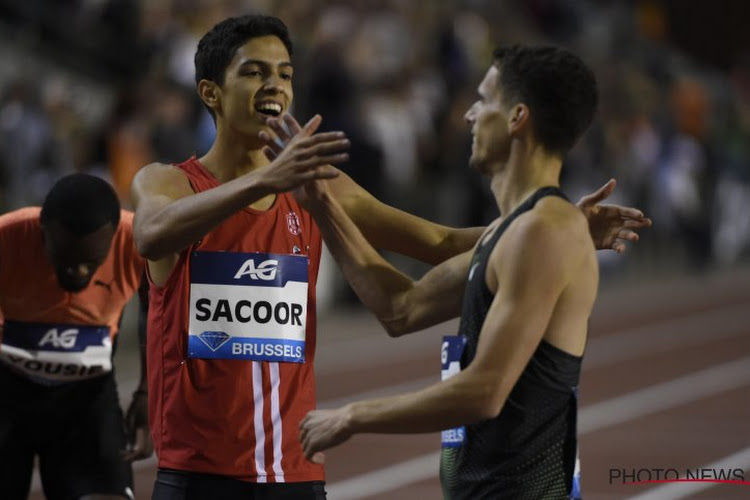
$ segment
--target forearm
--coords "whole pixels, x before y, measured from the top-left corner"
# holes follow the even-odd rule
[[[419,433],[432,432],[472,423],[495,416],[494,408],[489,402],[493,399],[486,384],[450,379],[414,393],[353,403],[349,407],[349,428],[352,433]]]
[[[355,183],[347,175],[342,175],[328,184],[329,192],[341,205],[343,209],[373,247],[398,253],[432,265],[436,265],[454,256],[471,249],[485,228],[472,228],[458,229],[435,223],[381,202]]]
[[[178,252],[201,238],[230,216],[245,207],[271,193],[270,189],[264,187],[260,181],[260,173],[255,171],[211,189],[174,200],[159,210],[155,211],[144,220],[136,210],[135,238],[140,254],[151,260],[158,260],[170,254]]]
[[[440,247],[440,253],[442,260],[446,260],[451,257],[471,250],[487,227],[472,227],[470,228],[452,228],[447,236],[443,241]]]
[[[327,246],[342,270],[347,280],[364,305],[373,312],[391,334],[397,333],[393,327],[403,323],[404,307],[400,305],[405,293],[413,287],[413,280],[394,268],[367,242],[362,234],[345,212],[340,204],[326,193],[323,198],[312,205],[311,211],[317,222]]]

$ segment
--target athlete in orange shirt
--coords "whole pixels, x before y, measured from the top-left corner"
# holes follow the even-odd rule
[[[137,254],[133,242],[131,212],[121,211],[115,191],[103,180],[83,173],[60,178],[45,198],[43,207],[28,207],[0,216],[0,311],[3,317],[0,338],[0,499],[25,499],[28,495],[35,454],[38,458],[43,488],[47,499],[133,499],[131,460],[150,456],[152,448],[147,427],[144,379],[135,393],[124,424],[111,364],[123,309],[138,288],[144,269],[143,259]]]

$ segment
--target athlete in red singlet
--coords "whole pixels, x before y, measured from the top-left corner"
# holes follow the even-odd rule
[[[140,170],[133,182],[132,193],[136,209],[134,225],[136,243],[147,264],[151,286],[151,310],[149,314],[149,408],[159,462],[154,500],[280,498],[299,500],[325,498],[323,467],[306,462],[296,434],[301,416],[315,404],[313,361],[315,346],[315,289],[321,243],[317,228],[286,192],[314,179],[324,179],[349,216],[372,245],[435,264],[472,247],[483,228],[453,229],[431,223],[380,203],[332,165],[346,162],[348,142],[341,132],[315,133],[321,117],[312,118],[270,161],[264,153],[263,133],[271,132],[267,121],[289,110],[292,100],[292,47],[286,27],[278,18],[256,15],[225,19],[200,39],[195,57],[197,92],[214,119],[217,132],[213,146],[204,156],[179,165],[151,164]],[[628,224],[643,217],[637,210],[594,205],[611,191],[611,185],[586,201],[592,227],[600,232],[597,242],[615,248],[636,237]]]
[[[315,348],[315,287],[322,243],[317,228],[288,193],[281,193],[266,211],[249,208],[237,212],[181,254],[179,265],[162,286],[152,287],[149,315],[149,332],[160,332],[149,336],[149,373],[152,401],[151,418],[160,467],[191,470],[271,483],[323,480],[322,467],[305,460],[300,452],[295,424],[316,404],[312,364]],[[184,172],[196,194],[218,186],[217,180],[194,158],[178,166]]]
[[[141,443],[125,454],[127,442],[112,369],[112,358],[123,309],[138,288],[145,264],[134,248],[131,212],[121,211],[115,192],[104,180],[78,173],[58,181],[47,196],[43,207],[25,208],[0,216],[0,312],[3,318],[0,341],[0,497],[4,499],[25,499],[29,490],[34,458],[38,454],[43,489],[48,499],[91,498],[132,498],[132,474],[128,461],[151,455],[144,401],[138,390],[129,412],[140,424]],[[145,394],[145,380],[140,389]]]

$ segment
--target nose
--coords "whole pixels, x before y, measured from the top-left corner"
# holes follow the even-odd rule
[[[281,92],[283,89],[279,75],[270,74],[264,83],[264,89],[268,91]]]
[[[464,120],[465,120],[467,124],[472,125],[474,125],[473,124],[475,120],[475,114],[474,110],[475,106],[473,104],[466,112],[464,116]]]

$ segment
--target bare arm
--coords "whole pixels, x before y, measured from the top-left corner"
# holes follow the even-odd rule
[[[350,177],[343,173],[329,183],[329,188],[365,237],[375,248],[389,250],[435,265],[472,248],[485,229],[484,227],[454,228],[438,224],[402,211],[381,202],[354,182]],[[581,198],[576,205],[583,213],[589,222],[590,233],[598,249],[612,249],[620,253],[626,250],[625,241],[638,242],[637,230],[652,226],[650,221],[639,209],[600,203],[614,192],[616,184],[613,178],[596,191]],[[259,136],[266,142],[266,153],[271,159],[276,158],[300,131],[300,126],[290,114],[284,114],[282,118],[267,120],[278,141],[265,131]]]
[[[381,202],[353,181],[348,175],[342,173],[337,178],[328,182],[329,189],[340,203],[345,211],[367,239],[375,248],[393,251],[427,263],[435,265],[461,253],[471,250],[485,228],[481,227],[465,228],[454,228],[432,222],[393,207]]]
[[[450,259],[435,267],[417,282],[392,267],[366,240],[337,200],[321,185],[314,200],[308,200],[307,207],[316,219],[325,241],[349,282],[365,306],[372,311],[392,336],[396,336],[421,329],[457,316],[460,310],[464,282],[472,253],[466,252]]]
[[[511,390],[548,329],[550,320],[560,297],[583,264],[582,255],[594,255],[590,240],[586,249],[586,238],[576,238],[571,242],[570,227],[534,222],[512,226],[493,252],[486,278],[504,283],[495,296],[482,328],[476,356],[467,369],[449,379],[414,393],[354,403],[336,410],[321,410],[310,412],[301,423],[301,439],[306,456],[311,459],[318,452],[341,443],[356,433],[408,433],[431,432],[494,417],[499,414]],[[585,234],[584,224],[580,221],[575,232]]]
[[[315,116],[303,130],[271,164],[248,173],[212,189],[199,193],[194,193],[184,173],[175,167],[161,164],[152,164],[139,171],[133,182],[133,194],[136,213],[134,224],[134,236],[139,252],[153,262],[162,259],[180,251],[199,239],[232,214],[253,202],[273,193],[287,191],[309,180],[334,178],[339,173],[327,164],[339,163],[347,159],[347,155],[341,152],[348,147],[348,142],[340,132],[334,132],[312,135],[320,122],[320,116]]]
[[[366,238],[375,248],[393,251],[427,263],[435,265],[472,248],[483,231],[483,227],[467,228],[453,228],[432,222],[382,203],[341,171],[339,176],[329,181],[327,187]],[[266,144],[265,153],[269,159],[275,159],[281,154],[301,130],[300,126],[291,115],[285,114],[279,119],[268,118],[267,123],[276,137],[262,131],[259,136]]]

